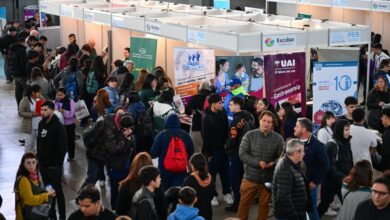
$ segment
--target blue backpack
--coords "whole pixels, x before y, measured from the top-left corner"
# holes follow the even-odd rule
[[[78,84],[76,76],[76,73],[73,73],[69,78],[66,84],[66,88],[67,94],[72,100],[75,100],[78,96]]]
[[[86,84],[86,89],[88,94],[94,94],[92,95],[96,94],[97,90],[99,89],[99,85],[97,79],[96,81],[95,73],[92,71],[91,70],[88,74]]]

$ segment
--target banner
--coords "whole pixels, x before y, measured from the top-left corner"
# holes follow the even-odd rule
[[[206,82],[211,82],[214,77],[215,67],[215,58],[213,49],[204,49],[182,48],[174,48],[174,70],[175,88],[178,95],[179,93],[185,105],[186,105],[190,97],[198,93],[198,89],[201,82],[208,81]]]
[[[305,77],[305,55],[304,51],[299,53],[268,55],[264,57],[265,65],[264,64],[265,74],[266,96],[275,108],[285,102],[290,102],[294,107],[297,112],[301,112],[303,116],[306,115],[306,100]]]
[[[348,62],[318,62],[314,63],[313,78],[313,122],[315,129],[319,127],[323,115],[326,111],[330,111],[334,113],[336,117],[344,115],[347,112],[344,108],[344,99],[349,96],[353,96],[357,97],[357,84],[358,62],[354,61]]]
[[[6,21],[7,23],[6,18],[6,7],[0,7],[0,28],[1,30],[4,29],[5,25],[6,27]]]
[[[131,59],[135,64],[135,68],[133,73],[134,75],[135,80],[137,80],[139,71],[142,69],[146,69],[149,73],[150,72],[155,68],[156,56],[157,44],[157,40],[155,39],[132,37],[131,37],[130,41],[131,55]]]
[[[245,89],[249,94],[258,98],[263,98],[264,74],[264,58],[261,56],[217,56],[216,59],[216,77],[214,77],[214,83],[217,89],[217,91],[222,97],[226,96],[229,91],[229,80],[233,78],[238,78],[242,81],[242,85],[246,88]]]

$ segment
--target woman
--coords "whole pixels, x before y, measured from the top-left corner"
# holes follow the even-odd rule
[[[65,70],[61,80],[60,87],[66,88],[69,98],[77,102],[80,98],[82,96],[83,86],[83,75],[79,69],[78,68],[78,59],[76,58],[71,58],[69,61],[69,65]]]
[[[93,69],[94,75],[99,85],[99,88],[103,88],[104,86],[105,81],[107,77],[107,73],[106,69],[102,56],[96,56],[93,62]]]
[[[39,206],[45,203],[49,202],[49,200],[55,196],[55,191],[52,189],[50,189],[46,192],[41,186],[41,182],[39,178],[38,165],[38,160],[34,153],[29,152],[24,154],[21,160],[16,176],[16,180],[14,186],[16,206],[16,220],[24,220],[23,211],[28,211],[28,207]],[[26,215],[30,215],[27,212]]]
[[[22,133],[30,133],[30,138],[26,145],[25,150],[27,152],[36,152],[35,142],[37,137],[38,129],[39,122],[41,121],[40,112],[36,111],[37,104],[41,97],[41,89],[39,85],[33,85],[28,88],[27,93],[25,97],[20,101],[18,113],[22,118]]]
[[[93,120],[95,122],[100,118],[104,119],[104,117],[108,114],[114,113],[113,112],[115,108],[111,105],[109,98],[109,95],[106,89],[101,89],[99,90],[98,90],[96,95],[95,98],[95,103],[91,110],[91,116]]]
[[[153,165],[152,159],[148,153],[143,152],[136,155],[133,160],[131,164],[128,176],[124,180],[119,183],[119,188],[118,199],[116,209],[116,215],[128,215],[131,209],[131,201],[134,195],[142,186],[142,185],[138,178],[138,174],[141,169],[145,166],[149,165]],[[154,201],[155,205],[159,219],[166,219],[168,214],[167,211],[167,206],[163,189],[160,187],[154,192],[155,194]]]
[[[109,76],[106,81],[106,85],[104,89],[108,92],[109,96],[109,99],[111,104],[115,109],[119,104],[119,96],[117,88],[118,84],[117,78],[113,76]]]
[[[377,130],[381,133],[383,133],[384,129],[384,128],[381,122],[380,115],[381,110],[384,106],[386,104],[390,102],[390,93],[388,89],[388,85],[386,84],[386,80],[387,79],[383,78],[387,76],[379,76],[376,80],[376,82],[373,89],[369,92],[367,99],[367,106],[369,111],[368,118],[368,124],[372,129]]]
[[[155,76],[151,74],[147,74],[149,75],[146,75],[145,79],[140,91],[139,90],[139,94],[141,98],[141,100],[145,106],[146,110],[147,109],[150,107],[150,103],[149,102],[153,100],[155,97],[154,90],[157,84],[157,81]]]
[[[51,92],[51,87],[49,84],[49,83],[46,78],[43,77],[42,70],[38,67],[34,67],[31,72],[30,86],[31,85],[39,85],[41,88],[41,94],[45,99],[49,99],[49,95]]]
[[[217,61],[216,70],[216,81],[215,79],[216,87],[216,93],[226,92],[229,91],[229,86],[228,88],[229,82],[228,72],[229,70],[229,63],[227,59],[221,59]]]
[[[168,81],[168,85],[172,87],[173,84],[172,81],[167,75],[164,69],[160,66],[159,66],[155,68],[152,72],[156,78],[157,82],[161,77],[165,77]]]
[[[144,69],[141,69],[139,72],[138,78],[136,82],[135,83],[134,87],[135,91],[139,92],[137,91],[141,90],[143,84],[146,76],[148,75],[148,71]]]
[[[84,61],[88,59],[91,59],[91,47],[87,44],[86,44],[82,46],[81,50],[81,54],[80,58],[79,67],[81,70],[84,66]]]
[[[325,145],[326,144],[327,144],[332,137],[333,135],[333,130],[332,128],[334,124],[336,121],[335,115],[331,112],[330,111],[326,111],[322,117],[320,128],[317,134],[317,139]]]
[[[68,149],[67,147],[68,152],[68,156],[67,161],[73,161],[75,156],[75,139],[76,119],[75,117],[76,105],[74,101],[70,99],[68,95],[66,95],[66,89],[64,88],[58,88],[56,93],[55,108],[55,109],[61,113],[64,119],[64,125],[66,129],[67,139]]]
[[[341,193],[342,183],[343,178],[348,175],[353,166],[353,160],[351,147],[350,140],[351,139],[350,132],[350,125],[348,121],[344,119],[341,119],[336,122],[333,137],[326,145],[326,149],[330,163],[330,169],[327,174],[324,180],[322,185],[321,196],[321,201],[318,207],[318,212],[320,217],[326,212],[334,198],[336,194],[339,198],[342,202],[342,197]]]
[[[294,137],[294,128],[296,124],[297,120],[299,116],[298,113],[296,113],[291,103],[287,102],[285,102],[281,104],[281,107],[278,112],[279,117],[282,123],[281,130],[283,136],[286,141],[289,138]]]
[[[68,63],[71,58],[75,58],[77,59],[78,46],[77,46],[74,44],[69,44],[66,50],[66,52],[62,53],[60,57],[59,66],[59,70],[61,71],[66,67],[70,64]]]
[[[171,87],[167,87],[162,89],[162,93],[154,104],[153,107],[153,123],[154,129],[157,133],[165,129],[165,121],[166,117],[170,114],[178,113],[178,109],[174,106],[173,101],[174,93],[174,89],[170,88]]]
[[[272,112],[275,116],[277,115],[274,107],[269,101],[267,98],[261,98],[263,99],[259,99],[256,104],[256,115],[254,115],[255,120],[255,127],[258,128],[259,126],[259,120],[257,120],[258,118],[264,110],[268,110]],[[279,125],[276,130],[279,134],[280,132],[280,130]],[[280,121],[278,119],[278,121],[280,125]]]
[[[341,192],[343,197],[343,204],[341,208],[340,212],[337,217],[338,220],[353,219],[356,209],[359,203],[363,201],[371,198],[371,187],[373,172],[372,167],[370,162],[366,160],[362,160],[357,162],[351,170],[348,176],[343,179],[343,184]]]
[[[119,93],[120,97],[124,97],[123,98],[127,97],[130,92],[133,91],[134,91],[134,78],[132,74],[128,72],[127,72],[124,77],[121,84],[120,83]],[[122,98],[121,99],[122,101]]]
[[[194,207],[199,209],[199,216],[203,217],[207,220],[212,220],[212,210],[211,201],[213,197],[215,189],[215,183],[210,174],[208,170],[207,161],[205,157],[200,153],[195,153],[190,159],[190,166],[191,174],[184,181],[183,186],[189,186],[196,190],[198,199],[194,206]]]
[[[170,87],[169,84],[168,78],[164,76],[163,76],[159,78],[158,77],[157,84],[155,90],[155,96],[157,97],[161,95],[162,93],[163,88],[164,88]]]

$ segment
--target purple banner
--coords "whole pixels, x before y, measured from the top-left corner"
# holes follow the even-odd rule
[[[282,104],[284,102],[290,102],[294,107],[296,111],[301,113],[304,117],[306,114],[306,100],[305,77],[305,55],[304,51],[299,53],[268,55],[264,57],[265,81],[266,96],[275,107]]]

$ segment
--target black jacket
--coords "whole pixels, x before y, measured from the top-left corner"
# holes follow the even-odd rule
[[[69,216],[68,220],[114,220],[116,219],[116,215],[111,211],[109,209],[105,209],[105,207],[98,216],[84,216],[84,215],[80,209],[79,209],[74,212]]]
[[[17,37],[16,36],[12,36],[8,34],[3,37],[2,42],[1,52],[3,55],[7,55],[9,51],[11,45],[15,43],[16,43],[17,39]]]
[[[202,115],[204,104],[205,101],[209,91],[201,90],[200,93],[192,97],[185,109],[185,113],[188,115],[193,115],[192,124],[192,131],[201,131],[202,119]]]
[[[368,118],[368,125],[374,129],[377,130],[382,133],[384,129],[380,118],[380,112],[382,108],[383,107],[379,106],[379,102],[389,103],[390,101],[390,92],[386,91],[382,92],[375,89],[372,89],[369,93],[367,99],[367,106],[369,111]]]
[[[356,211],[353,220],[366,220],[370,219],[377,220],[386,220],[390,219],[390,205],[385,208],[381,210],[377,209],[375,205],[373,203],[372,199],[370,199],[364,201],[360,203],[356,209]]]
[[[378,150],[379,154],[382,156],[381,163],[381,168],[384,170],[390,169],[390,127],[389,127],[387,128],[386,128],[382,136],[383,141],[383,145]]]
[[[17,37],[20,38],[26,39],[26,38],[30,36],[30,33],[25,31],[24,29],[23,31],[18,34]]]
[[[292,160],[286,156],[280,160],[276,166],[273,178],[272,187],[272,197],[274,214],[276,218],[281,219],[298,220],[302,219],[306,219],[306,213],[308,205],[308,190],[305,178],[298,164],[294,164]]]
[[[132,208],[131,213],[134,213],[135,213],[135,216],[131,216],[133,220],[154,220],[158,219],[157,214],[156,208],[153,200],[154,194],[147,189],[146,187],[143,187],[137,191],[134,196],[132,200]],[[133,212],[133,208],[134,209],[136,210]]]
[[[203,146],[202,150],[205,155],[210,156],[213,149],[224,149],[225,144],[228,136],[229,127],[226,113],[224,109],[216,113],[212,112],[209,107],[205,110],[205,114],[202,121],[202,128]]]
[[[254,129],[254,120],[252,114],[244,110],[234,114],[233,120],[230,127],[230,131],[228,137],[226,145],[226,152],[229,154],[233,154],[238,155],[239,151],[239,147],[241,143],[241,141],[243,137],[246,133],[247,132],[253,129]]]
[[[63,166],[64,157],[67,151],[67,136],[65,127],[61,123],[56,115],[53,115],[50,121],[47,123],[45,119],[40,122],[38,127],[37,146],[37,156],[40,164],[44,166],[51,166],[56,167]]]
[[[10,74],[14,76],[15,77],[27,77],[26,68],[27,64],[27,60],[26,47],[23,45],[16,43],[11,45],[9,51],[8,62]]]
[[[348,175],[353,166],[353,159],[350,141],[351,137],[347,139],[343,138],[343,134],[344,126],[348,123],[345,119],[340,119],[336,124],[333,136],[333,140],[337,142],[329,141],[326,145],[326,149],[327,153],[330,163],[330,168],[324,180],[324,185],[334,188],[341,188],[342,183],[342,179],[347,175]]]

